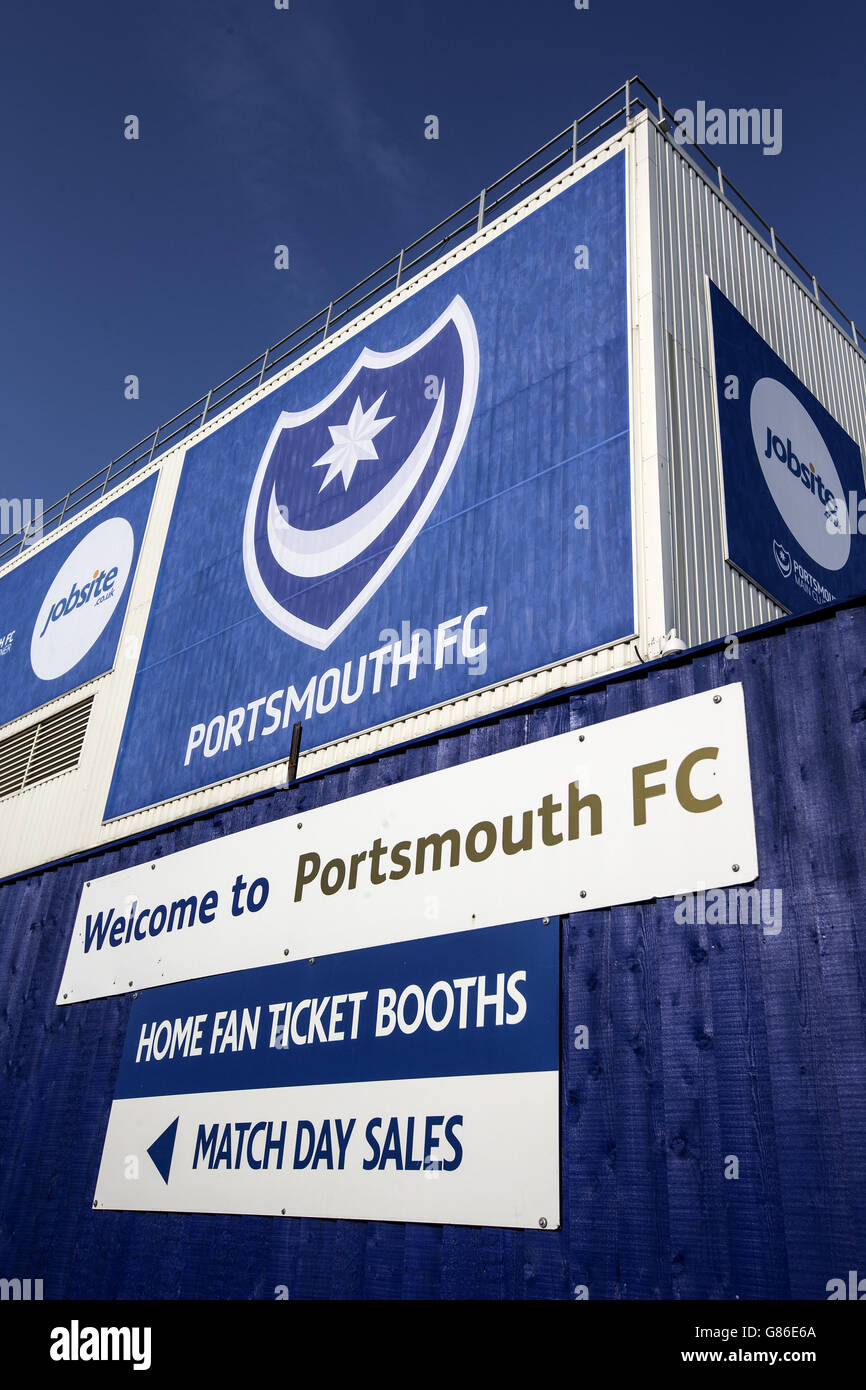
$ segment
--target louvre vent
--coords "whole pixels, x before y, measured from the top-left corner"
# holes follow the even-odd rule
[[[80,757],[93,700],[91,695],[87,700],[46,718],[35,725],[0,742],[0,798],[16,793],[76,766]]]

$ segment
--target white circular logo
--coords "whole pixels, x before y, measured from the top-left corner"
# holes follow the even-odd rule
[[[52,680],[66,673],[82,659],[101,635],[115,611],[128,579],[134,548],[134,533],[128,521],[118,516],[99,524],[82,539],[59,570],[42,602],[31,639],[30,658],[34,675],[43,680]]]
[[[840,478],[824,439],[811,416],[794,394],[779,381],[766,377],[757,380],[751,395],[750,416],[754,444],[763,474],[779,512],[792,534],[816,563],[829,570],[839,570],[847,563],[850,551],[850,535],[842,529],[837,515],[844,515],[846,503]]]

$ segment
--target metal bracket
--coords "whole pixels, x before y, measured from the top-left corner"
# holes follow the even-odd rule
[[[290,786],[297,778],[297,771],[300,752],[302,732],[302,721],[297,721],[293,726],[287,773],[286,786]]]

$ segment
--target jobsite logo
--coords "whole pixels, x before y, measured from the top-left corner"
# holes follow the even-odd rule
[[[32,633],[30,655],[33,672],[40,680],[53,680],[71,670],[92,648],[108,624],[125,589],[133,559],[134,535],[128,520],[116,517],[99,524],[85,536],[63,563],[43,598]]]
[[[844,494],[839,472],[819,427],[796,395],[775,378],[763,377],[754,384],[750,401],[750,421],[755,452],[766,484],[781,518],[806,555],[825,571],[840,571],[849,561],[851,541],[837,502]],[[836,596],[777,540],[774,544],[775,561],[784,577],[792,577],[817,602],[830,602]]]

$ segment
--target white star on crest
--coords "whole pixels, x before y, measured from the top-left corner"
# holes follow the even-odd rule
[[[395,417],[375,418],[386,392],[365,412],[358,397],[346,425],[328,427],[333,441],[332,446],[312,467],[327,467],[327,473],[319,489],[320,493],[337,475],[342,475],[344,490],[348,489],[358,462],[362,459],[379,459],[376,447],[372,441]]]

